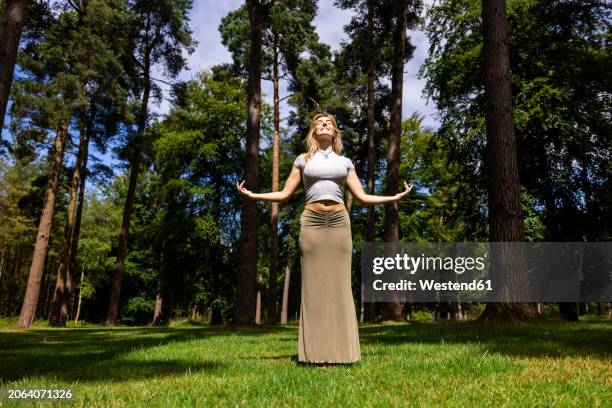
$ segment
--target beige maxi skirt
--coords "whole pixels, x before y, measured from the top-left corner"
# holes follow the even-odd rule
[[[300,218],[301,226],[299,240],[301,263],[301,298],[298,347],[298,361],[314,363],[351,363],[361,360],[357,318],[351,286],[352,239],[349,214],[346,209],[338,211],[316,211],[305,209]]]

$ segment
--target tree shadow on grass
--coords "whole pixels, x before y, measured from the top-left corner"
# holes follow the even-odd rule
[[[52,378],[58,380],[88,382],[102,382],[132,380],[176,375],[203,371],[212,372],[222,369],[225,365],[216,360],[199,360],[192,354],[184,359],[155,358],[155,350],[151,350],[145,357],[131,355],[144,350],[165,345],[217,336],[255,336],[277,332],[291,331],[291,328],[273,327],[243,327],[218,326],[206,328],[111,328],[55,329],[32,329],[25,331],[0,332],[0,381],[15,381],[30,377]]]
[[[517,324],[470,321],[472,322],[425,323],[410,323],[364,327],[360,327],[360,340],[362,344],[398,345],[405,344],[478,344],[490,353],[498,353],[502,355],[521,357],[558,357],[571,356],[592,357],[600,359],[612,359],[612,321],[567,323],[559,322]]]

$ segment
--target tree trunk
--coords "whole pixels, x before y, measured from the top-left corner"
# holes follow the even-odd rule
[[[24,261],[23,257],[24,253],[24,248],[20,246],[18,252],[16,252],[17,256],[16,255],[15,261],[13,277],[17,277],[21,273],[22,267]],[[15,305],[12,309],[11,315],[16,314],[17,310],[17,304],[15,304]],[[17,284],[20,282],[17,280],[13,283],[15,283],[15,289],[17,289]],[[13,299],[14,300],[18,302],[18,300],[15,296]],[[45,257],[45,261],[46,263],[47,256]],[[43,268],[43,273],[44,271],[44,266]],[[36,312],[35,314],[35,319],[36,317]]]
[[[154,326],[160,325],[161,321],[161,316],[163,300],[162,291],[162,282],[164,271],[164,259],[165,243],[165,239],[162,243],[162,247],[160,257],[160,268],[158,280],[157,285],[156,296],[154,308],[154,314],[152,324]]]
[[[565,320],[572,321],[578,321],[579,319],[578,306],[577,302],[561,302],[557,305],[559,305],[559,313],[561,318]]]
[[[61,123],[58,127],[56,135],[52,157],[52,161],[49,179],[45,192],[43,208],[40,221],[25,295],[18,324],[19,328],[28,328],[32,325],[35,318],[40,293],[43,270],[49,242],[53,219],[55,202],[57,193],[60,174],[62,166],[65,142],[67,135],[67,123]]]
[[[5,264],[6,257],[6,253],[8,248],[8,245],[4,245],[2,250],[2,254],[0,260],[0,289],[2,286],[2,277]]]
[[[75,326],[77,326],[80,315],[81,306],[82,300],[82,288],[84,276],[84,267],[82,267],[82,270],[79,283],[79,290],[78,301],[74,322]]]
[[[288,310],[288,300],[289,294],[290,280],[292,265],[292,256],[290,247],[287,254],[287,263],[285,269],[285,274],[284,281],[282,302],[281,315],[281,324],[287,324]]]
[[[603,302],[598,302],[598,316],[606,316],[607,314],[607,303]]]
[[[406,23],[409,1],[403,0],[396,3],[398,8],[396,13],[397,19],[394,37],[394,50],[392,72],[391,111],[387,161],[387,174],[386,179],[387,195],[397,195],[399,184],[399,173],[402,107],[403,74],[406,42]],[[397,242],[399,238],[398,219],[398,206],[396,202],[385,205],[385,215],[384,242]],[[397,294],[394,291],[395,301],[385,303],[384,314],[384,320],[402,320],[402,305]]]
[[[155,326],[160,325],[161,319],[161,315],[163,300],[160,288],[159,281],[156,296],[154,308],[154,314],[152,324],[153,325]]]
[[[262,31],[258,0],[246,0],[250,23],[250,44],[248,94],[248,107],[246,151],[244,167],[245,172],[246,186],[252,191],[258,191],[260,119],[261,77]],[[255,317],[256,288],[255,283],[257,268],[257,238],[256,234],[257,220],[257,211],[256,202],[248,199],[244,199],[241,217],[240,264],[236,295],[236,304],[233,323],[238,324],[253,324]]]
[[[258,288],[256,294],[256,305],[255,320],[255,324],[261,324],[261,290],[262,289]]]
[[[368,64],[367,83],[367,177],[367,193],[373,195],[375,192],[375,172],[376,154],[374,136],[374,97],[375,75],[374,65],[371,57]],[[366,242],[375,242],[375,229],[376,219],[375,206],[368,206],[367,213]],[[374,322],[375,316],[375,302],[363,302],[364,297],[362,292],[362,309],[361,322]],[[373,0],[368,0],[367,4],[368,10],[368,15],[367,19],[368,23],[367,29],[369,38],[373,38],[374,33],[373,20]],[[368,287],[372,285],[372,278],[368,273],[368,280],[364,284]],[[369,49],[374,52],[373,45]]]
[[[71,245],[69,266],[73,271],[76,266],[76,260],[78,253],[78,247],[80,236],[80,231],[86,184],[87,172],[88,152],[89,144],[92,134],[91,129],[93,118],[96,112],[92,112],[86,127],[87,137],[87,142],[84,146],[84,150],[81,165],[79,185],[78,201],[76,210],[74,227]],[[93,110],[96,105],[92,105]]]
[[[8,315],[7,308],[7,304],[6,302],[7,298],[7,294],[5,294],[4,288],[6,288],[6,292],[10,291],[9,290],[10,276],[4,273],[6,283],[7,284],[3,285],[0,279],[0,314],[6,316]],[[5,259],[4,265],[8,271],[11,265],[10,261],[11,251],[8,245],[7,248],[8,255]]]
[[[131,215],[135,198],[137,181],[140,168],[142,143],[146,127],[148,115],[148,105],[151,87],[150,70],[150,55],[147,55],[143,64],[144,84],[142,104],[139,117],[137,133],[132,145],[132,150],[130,160],[130,175],[128,189],[123,214],[121,229],[119,235],[115,270],[111,290],[107,315],[104,324],[106,326],[112,326],[116,324],[119,306],[122,276],[123,276],[125,260],[127,256],[128,248],[127,249]]]
[[[455,307],[455,314],[454,316],[455,320],[462,320],[463,318],[462,307],[460,302],[456,302]]]
[[[134,157],[131,161],[130,170],[130,175],[128,189],[123,213],[122,222],[118,243],[116,262],[106,319],[104,323],[105,326],[115,326],[118,313],[121,287],[121,282],[124,270],[124,266],[127,255],[127,247],[131,215],[136,191],[136,185],[139,171],[140,161],[138,157]],[[140,155],[140,150],[134,155]]]
[[[224,270],[223,260],[221,256],[222,252],[222,247],[218,241],[216,247],[209,247],[208,252],[208,259],[210,259],[212,274],[212,291],[216,296],[212,301],[209,321],[211,325],[218,325],[223,323],[223,316],[220,299],[223,291],[220,276],[220,271]],[[221,220],[221,209],[224,204],[224,197],[222,192],[223,180],[223,175],[217,169],[212,176],[215,188],[213,211],[214,220]],[[218,150],[218,157],[223,158],[227,156],[221,143],[217,144]]]
[[[257,282],[258,282],[256,294],[256,301],[255,320],[255,324],[262,324],[261,310],[262,312],[261,291],[263,281],[261,273],[258,273],[258,277]]]
[[[48,316],[50,308],[51,301],[52,291],[50,287],[50,274],[48,273],[49,257],[49,251],[47,251],[45,258],[43,270],[43,276],[41,280],[43,282],[41,292],[39,298],[43,299],[43,303],[39,302],[37,309],[43,313],[37,312],[37,316],[43,315],[44,316]]]
[[[524,241],[524,230],[521,206],[516,142],[512,111],[512,101],[505,0],[482,0],[482,16],[484,36],[484,64],[487,144],[486,153],[486,163],[488,183],[490,242],[517,242]],[[525,255],[509,246],[509,251],[492,251],[491,256],[491,270],[506,272],[496,281],[501,285],[501,289],[512,288],[516,291],[526,280],[526,270]],[[513,300],[508,296],[505,303],[488,303],[481,317],[487,319],[530,320],[536,315],[531,303],[509,303]]]
[[[68,314],[68,303],[73,291],[73,280],[70,268],[71,251],[74,232],[75,220],[78,197],[78,190],[80,183],[82,167],[84,157],[88,152],[87,146],[89,142],[87,133],[85,131],[83,122],[80,122],[80,141],[79,152],[77,157],[70,187],[70,197],[67,209],[66,222],[62,252],[58,269],[55,288],[53,296],[51,311],[49,315],[49,325],[57,327],[65,327]]]
[[[278,274],[277,270],[278,260],[278,224],[279,202],[271,202],[271,243],[269,273],[268,307],[267,320],[268,323],[277,323],[277,286]],[[274,48],[273,77],[274,119],[274,128],[272,156],[272,191],[275,192],[279,190],[279,130],[280,126],[279,101],[279,88],[278,48],[275,43]],[[276,40],[276,33],[274,37]]]
[[[10,93],[20,40],[23,28],[26,18],[27,4],[27,0],[6,0],[4,3],[4,11],[0,25],[0,140]]]

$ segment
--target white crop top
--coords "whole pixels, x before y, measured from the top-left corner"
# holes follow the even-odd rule
[[[340,203],[344,203],[343,195],[346,177],[350,170],[354,169],[354,165],[350,159],[344,156],[340,156],[332,151],[328,154],[324,154],[318,150],[304,166],[304,160],[305,154],[299,155],[294,162],[294,166],[301,170],[306,198],[306,203],[319,200],[332,200]]]

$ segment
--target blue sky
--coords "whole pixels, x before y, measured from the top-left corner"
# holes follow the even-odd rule
[[[241,6],[244,2],[240,0],[213,1],[209,0],[196,0],[191,15],[191,25],[193,33],[199,44],[194,53],[188,57],[189,71],[184,71],[181,75],[181,79],[187,79],[201,70],[217,64],[231,62],[231,56],[222,44],[218,28],[222,17]],[[425,80],[416,79],[416,75],[427,54],[429,44],[424,34],[419,31],[410,31],[409,36],[412,43],[416,45],[415,57],[405,66],[403,101],[403,117],[409,116],[413,111],[417,111],[424,116],[424,125],[438,128],[438,123],[434,116],[436,111],[432,101],[427,105],[421,95]],[[319,11],[314,23],[321,41],[331,46],[334,51],[340,49],[340,42],[349,40],[343,30],[343,26],[349,22],[352,15],[351,11],[341,10],[333,5],[333,0],[319,0]],[[270,81],[262,81],[262,90],[266,101],[272,105],[272,85]],[[153,106],[152,110],[159,113],[166,113],[169,108],[169,102],[165,101],[159,106]],[[289,106],[285,104],[281,107],[281,117],[286,117]],[[281,98],[286,95],[286,84],[281,83]],[[427,5],[431,4],[434,0],[424,0]]]
[[[180,75],[180,79],[187,80],[201,70],[218,64],[231,62],[231,56],[222,44],[218,27],[222,17],[241,6],[243,0],[227,0],[223,1],[205,0],[195,0],[190,16],[193,35],[198,42],[198,46],[192,54],[187,57],[189,70],[184,70]],[[404,74],[403,105],[403,116],[407,118],[414,110],[424,116],[423,124],[435,129],[440,126],[436,118],[436,110],[432,101],[427,102],[422,95],[422,91],[425,81],[418,79],[416,75],[428,52],[429,44],[424,32],[411,30],[409,34],[410,42],[416,46],[414,58],[406,64]],[[342,29],[350,20],[352,15],[351,11],[341,10],[333,5],[333,0],[319,0],[319,11],[314,23],[321,41],[327,44],[334,50],[338,50],[342,41],[349,40]],[[272,82],[263,80],[262,84],[263,98],[272,105]],[[151,105],[151,111],[161,114],[167,113],[170,107],[168,100],[163,100],[161,105]],[[290,109],[285,100],[281,105],[281,119],[287,117]],[[107,164],[116,164],[110,153],[100,158]],[[281,82],[280,87],[281,98],[287,95],[285,82]],[[153,77],[162,78],[163,74],[155,69]],[[168,96],[168,86],[161,83],[165,96]],[[7,131],[3,129],[2,139],[8,138]],[[432,4],[434,0],[425,0],[426,5]],[[9,123],[6,119],[5,126]]]

